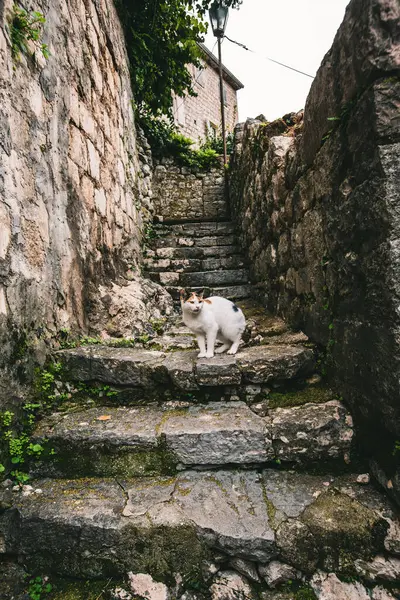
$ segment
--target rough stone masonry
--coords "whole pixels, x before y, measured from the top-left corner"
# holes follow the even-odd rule
[[[112,296],[123,296],[126,304],[132,308],[137,324],[148,319],[159,297],[168,309],[170,299],[160,287],[148,281],[143,289],[141,277],[137,277],[144,225],[152,216],[151,185],[151,156],[147,143],[143,140],[139,162],[138,143],[135,131],[129,72],[122,30],[112,2],[89,0],[37,0],[24,3],[26,10],[40,11],[45,18],[42,41],[48,45],[50,54],[47,61],[33,45],[34,58],[22,53],[18,61],[12,59],[9,23],[13,13],[13,0],[5,0],[0,5],[0,320],[1,369],[0,402],[10,399],[10,378],[17,368],[21,372],[26,354],[33,350],[37,359],[43,359],[47,349],[46,340],[62,328],[84,332],[88,326],[88,317],[93,304],[96,310],[96,328],[99,332],[109,316],[107,309],[110,305],[108,289],[113,283]],[[127,284],[129,275],[136,274],[131,290],[119,291],[120,284]],[[103,323],[97,323],[104,312]]]
[[[357,423],[364,430],[364,443],[373,458],[374,469],[384,486],[400,500],[400,474],[395,444],[400,438],[400,343],[399,339],[400,313],[399,193],[400,173],[400,6],[397,0],[351,0],[331,49],[325,57],[313,83],[305,108],[303,134],[294,137],[282,121],[270,124],[254,121],[238,126],[230,180],[231,205],[243,246],[247,251],[252,277],[270,309],[287,319],[326,349],[326,368],[334,374],[339,389],[350,403]]]

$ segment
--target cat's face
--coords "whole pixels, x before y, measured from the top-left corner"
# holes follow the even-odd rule
[[[180,294],[182,309],[186,310],[195,314],[200,312],[203,307],[204,300],[202,294],[199,295],[194,292],[186,292],[185,290],[181,290]]]

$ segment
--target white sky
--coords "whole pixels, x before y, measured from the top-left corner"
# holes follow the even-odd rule
[[[225,39],[222,48],[222,61],[246,87],[238,92],[239,112],[239,120],[244,121],[248,117],[254,117],[263,113],[268,120],[273,120],[289,112],[296,111],[304,107],[312,79],[275,64],[262,57],[267,56],[310,74],[314,76],[324,56],[331,46],[336,32],[343,19],[348,0],[244,0],[240,10],[230,10],[226,33],[231,38],[244,44],[257,54],[248,52]],[[206,46],[218,54],[210,26],[205,41]]]

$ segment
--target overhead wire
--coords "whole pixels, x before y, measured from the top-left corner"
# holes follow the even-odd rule
[[[300,70],[285,64],[269,57],[265,56],[262,57],[265,58],[265,59],[275,63],[286,68],[301,74],[313,79],[315,77],[311,75]],[[224,39],[225,38],[232,43],[233,43],[254,54],[260,54],[252,50],[245,45],[230,38],[226,35],[224,35]]]
[[[263,56],[263,58],[281,66],[288,69],[308,77],[314,80],[314,76],[281,62],[271,58],[267,56]],[[258,55],[260,54],[249,48],[244,44],[230,38],[225,34],[224,37],[229,41],[239,46],[245,50],[254,54]],[[178,111],[185,102],[187,97],[182,99],[181,103],[177,106],[173,112],[174,118]],[[194,83],[197,83],[201,75],[202,71],[200,71],[198,76],[195,78]],[[213,53],[216,45],[218,41],[216,41],[211,51]]]

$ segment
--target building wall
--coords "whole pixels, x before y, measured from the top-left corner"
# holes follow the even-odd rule
[[[204,139],[212,123],[220,135],[221,129],[220,101],[219,74],[204,61],[204,69],[198,69],[192,65],[189,67],[194,81],[193,87],[198,96],[194,97],[188,96],[184,98],[174,97],[174,104],[173,109],[175,122],[181,132],[198,144],[199,138]],[[224,81],[224,88],[226,92],[226,103],[225,108],[226,130],[232,132],[238,120],[237,94],[230,84]]]

